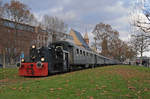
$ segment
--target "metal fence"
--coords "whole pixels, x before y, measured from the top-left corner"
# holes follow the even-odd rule
[[[14,62],[15,63],[11,64],[9,56],[5,56],[5,64],[4,62],[4,58],[2,54],[0,54],[0,68],[1,68],[5,65],[6,68],[16,68],[16,64],[19,60],[19,58],[18,56],[15,60],[14,58]]]

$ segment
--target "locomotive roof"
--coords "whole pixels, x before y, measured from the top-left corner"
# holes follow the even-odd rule
[[[58,41],[51,44],[61,44],[59,43],[64,44],[70,46],[77,46],[75,44],[67,41]]]
[[[58,41],[51,44],[57,44],[61,43],[66,45],[78,48],[90,51],[92,50],[88,49],[87,49],[83,47],[78,46],[75,44],[71,42],[67,41]]]

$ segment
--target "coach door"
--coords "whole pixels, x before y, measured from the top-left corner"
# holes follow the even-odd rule
[[[54,72],[59,72],[63,71],[63,48],[61,46],[57,46],[55,49],[54,53],[53,62],[53,68]]]
[[[66,71],[69,69],[69,52],[67,51],[63,51],[63,70]]]
[[[94,64],[97,65],[98,56],[96,55],[94,55],[94,61],[95,59]]]

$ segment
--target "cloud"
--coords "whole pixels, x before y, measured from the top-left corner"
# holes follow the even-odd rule
[[[55,13],[61,12],[65,9],[61,6],[57,7],[50,9],[50,12]]]
[[[77,19],[77,16],[75,12],[71,11],[68,12],[64,13],[63,13],[58,16],[58,17],[63,18],[64,21],[70,21],[75,19],[76,17]]]
[[[129,11],[126,9],[129,9],[123,6],[124,2],[123,1],[119,1],[117,2],[116,3],[114,6],[106,6],[105,11],[111,13],[119,14],[122,15],[127,13]]]
[[[125,32],[128,36],[129,33],[128,28],[129,28],[128,17],[129,6],[130,0],[108,0],[110,1],[104,0],[62,0],[37,0],[19,0],[22,2],[28,5],[32,10],[32,11],[38,19],[39,20],[41,20],[43,15],[46,14],[53,16],[57,16],[64,20],[71,28],[74,28],[81,32],[85,33],[86,31],[91,32],[96,24],[103,22],[112,25],[112,27],[120,32],[120,36],[123,36],[123,37],[120,38],[124,38],[124,34]],[[7,0],[9,1],[11,0]]]
[[[107,6],[105,10],[106,14],[107,13],[113,14],[111,16],[113,19],[104,20],[104,23],[110,24],[112,27],[112,28],[117,30],[117,32],[118,30],[120,34],[120,38],[125,41],[129,40],[130,34],[130,29],[129,16],[129,12],[130,8],[126,8],[128,7],[124,6],[124,2],[123,1],[119,1],[113,6]]]
[[[71,2],[71,0],[62,0],[64,4],[70,4]]]
[[[121,40],[125,40],[126,37],[126,41],[128,39],[128,35],[130,35],[130,25],[128,19],[130,18],[127,16],[123,16],[117,19],[115,19],[109,23],[113,24],[112,25],[112,27],[118,31],[119,31],[120,37],[124,39]]]

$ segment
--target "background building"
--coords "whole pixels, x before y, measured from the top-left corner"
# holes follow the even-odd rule
[[[0,63],[4,63],[5,60],[5,63],[15,63],[15,61],[18,61],[19,56],[20,58],[20,53],[23,51],[26,57],[29,53],[29,49],[32,44],[35,44],[40,47],[40,46],[44,46],[51,42],[51,34],[46,31],[41,29],[41,28],[28,25],[25,24],[15,23],[12,21],[11,21],[4,19],[3,18],[0,24]]]
[[[81,33],[75,30],[71,29],[69,34],[73,37],[73,40],[75,44],[81,47],[83,47],[88,50],[91,50],[89,46],[89,39],[87,33],[85,34],[84,39],[81,34]]]
[[[34,44],[38,47],[47,46],[51,43],[52,43],[52,40],[54,40],[53,42],[60,40],[64,40],[72,42],[73,40],[72,36],[71,36],[68,34],[51,30],[49,31],[45,30],[40,27],[31,26],[26,24],[16,23],[12,21],[4,19],[1,19],[0,28],[0,64],[15,64],[18,60],[19,62],[21,52],[23,52],[26,58],[29,54],[29,50],[32,44]]]

